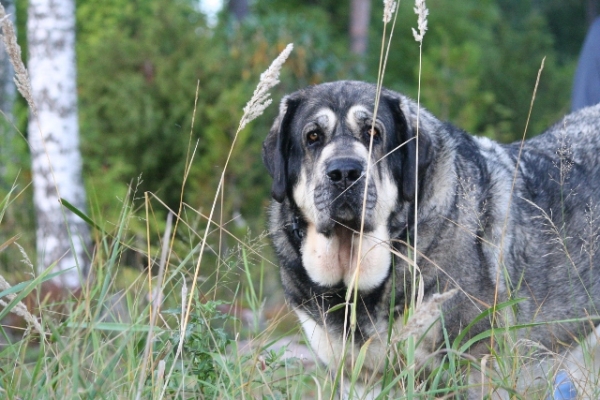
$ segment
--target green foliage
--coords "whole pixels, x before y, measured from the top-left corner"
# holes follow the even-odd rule
[[[164,353],[164,348],[172,349],[165,357],[167,372],[172,366],[175,371],[167,383],[167,395],[172,396],[179,392],[183,386],[187,392],[195,393],[203,398],[240,398],[243,393],[262,393],[263,398],[286,399],[298,388],[288,382],[286,378],[302,372],[302,364],[300,360],[285,356],[286,348],[272,349],[260,349],[260,356],[248,349],[239,349],[240,343],[232,339],[228,333],[237,322],[233,316],[219,312],[219,307],[228,305],[221,301],[198,302],[196,298],[183,341],[180,359],[175,358],[177,346],[182,338],[179,331],[174,331],[168,339],[169,346],[162,339],[156,342],[155,357],[160,358]],[[180,309],[162,312],[165,314],[170,312],[182,315]],[[146,385],[151,387],[152,382],[149,378]]]
[[[508,4],[512,1],[472,1],[450,2],[432,0],[427,2],[430,12],[427,32],[423,44],[423,59],[421,83],[421,103],[436,115],[474,134],[485,135],[504,142],[519,140],[523,135],[537,74],[544,57],[546,58],[528,131],[529,135],[538,134],[566,113],[570,102],[570,91],[575,61],[574,55],[559,54],[554,46],[554,38],[546,19],[537,9],[520,2],[514,8]],[[384,84],[417,98],[419,48],[412,36],[411,27],[416,27],[416,19],[409,5],[401,4]],[[372,30],[369,69],[369,79],[374,80],[377,69],[381,24],[377,10],[371,23],[379,28]],[[576,39],[583,41],[582,35]]]
[[[84,2],[78,6],[78,20],[83,22],[78,33],[78,51],[80,115],[83,153],[86,173],[94,177],[94,185],[99,193],[115,193],[115,184],[127,182],[141,174],[146,183],[139,189],[160,192],[172,204],[179,196],[190,128],[196,81],[204,78],[190,54],[202,54],[207,42],[195,41],[196,31],[205,26],[199,14],[194,11],[190,5],[180,1],[127,2],[115,0],[111,2]]]
[[[295,42],[295,51],[286,64],[281,86],[273,97],[280,98],[285,91],[333,77],[340,68],[327,40],[327,33],[320,33],[323,11],[316,11],[305,18],[294,18],[274,13],[251,19],[241,25],[224,18],[214,30],[208,28],[203,17],[189,2],[160,0],[134,3],[115,0],[109,3],[83,2],[78,7],[78,21],[87,21],[80,24],[78,40],[81,131],[86,173],[94,183],[98,196],[118,192],[118,186],[141,174],[143,182],[139,190],[154,192],[172,208],[177,210],[188,152],[197,148],[184,200],[194,207],[206,206],[212,200],[220,172],[245,104],[251,96],[259,76],[288,42]],[[225,214],[231,215],[232,210],[240,212],[251,225],[262,229],[262,215],[256,211],[263,208],[269,196],[269,184],[261,160],[261,144],[277,107],[271,107],[270,114],[240,133],[235,161],[227,173]],[[195,116],[193,112],[197,84],[198,94]],[[98,200],[104,204],[110,199],[102,197]]]
[[[181,290],[192,278],[188,262],[198,256],[193,242],[180,259],[173,253],[163,282],[154,282],[126,267],[132,241],[137,235],[131,228],[138,215],[131,194],[124,199],[118,210],[109,210],[110,214],[120,215],[116,226],[101,223],[94,217],[82,216],[90,226],[97,227],[98,234],[93,267],[94,278],[83,287],[77,298],[66,294],[56,299],[55,292],[45,292],[40,283],[57,275],[41,274],[35,278],[7,288],[3,282],[0,296],[8,304],[0,309],[0,317],[20,315],[30,316],[18,324],[30,328],[25,331],[6,327],[15,325],[15,319],[3,320],[0,329],[3,345],[0,351],[0,362],[11,365],[11,369],[0,369],[0,398],[136,398],[137,393],[143,398],[219,398],[236,399],[246,396],[278,399],[291,398],[303,391],[308,376],[304,377],[302,361],[285,354],[286,347],[269,348],[279,337],[274,328],[278,322],[265,329],[247,329],[227,311],[230,303],[243,305],[244,301],[251,302],[256,313],[266,300],[262,296],[262,286],[255,292],[250,276],[248,257],[241,251],[239,262],[244,265],[248,281],[243,298],[241,289],[229,297],[229,302],[211,300],[224,282],[225,273],[221,272],[219,281],[212,286],[189,290],[194,298],[191,309],[187,309],[187,301],[182,305]],[[41,290],[34,317],[19,303],[34,289]],[[163,304],[154,323],[150,323],[153,310],[147,296],[163,293]],[[0,221],[3,227],[7,211],[16,205],[12,201],[14,190],[0,201]],[[15,246],[17,235],[0,244],[0,254]],[[263,255],[256,252],[255,244],[248,241],[243,245],[264,262]],[[184,308],[189,314],[189,323],[183,332],[181,323]],[[153,248],[143,256],[151,259],[160,257]],[[156,225],[156,221],[147,221],[148,231]],[[175,357],[180,341],[183,351]],[[49,302],[44,298],[47,293],[53,296]],[[164,386],[166,397],[159,396]],[[32,323],[39,315],[39,324]],[[148,358],[146,349],[153,349]],[[166,368],[160,372],[161,361]],[[69,210],[82,214],[68,205]]]
[[[193,381],[202,395],[212,398],[218,395],[223,389],[221,385],[229,386],[227,370],[233,367],[231,362],[225,361],[226,365],[222,366],[214,359],[225,356],[230,340],[222,327],[215,326],[221,320],[230,320],[231,316],[218,311],[217,306],[224,303],[219,301],[211,301],[204,303],[196,301],[192,310],[183,340],[182,352],[183,356],[183,361],[175,360],[175,351],[169,353],[166,361],[168,369],[174,364],[176,371],[168,383],[168,387],[174,394],[183,382],[189,388]],[[176,350],[182,337],[177,330],[169,339],[172,348]],[[164,348],[164,343],[159,342],[157,356]],[[183,315],[181,310],[176,310],[178,314]]]
[[[597,0],[583,2],[579,0],[546,0],[542,2],[533,0],[504,0],[497,2],[506,18],[514,28],[518,29],[533,11],[545,19],[548,27],[545,33],[549,31],[552,37],[555,49],[563,62],[568,63],[579,55],[590,20],[586,9],[594,3],[598,6]]]

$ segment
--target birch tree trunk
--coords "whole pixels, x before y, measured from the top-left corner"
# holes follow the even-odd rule
[[[13,105],[16,94],[16,88],[13,80],[14,74],[13,68],[5,48],[3,40],[0,40],[0,111],[2,115],[0,115],[0,184],[5,179],[6,171],[6,166],[11,158],[11,145],[13,142],[13,130],[11,126],[13,119]],[[1,0],[4,7],[5,13],[12,22],[15,27],[15,5],[13,0]]]
[[[83,221],[60,204],[59,198],[63,198],[85,213],[85,192],[82,180],[82,164],[79,148],[76,81],[75,46],[75,9],[74,0],[29,0],[27,29],[29,54],[28,67],[37,115],[30,114],[28,134],[31,151],[34,200],[37,224],[36,232],[38,267],[43,270],[56,261],[55,271],[76,267],[56,278],[57,283],[70,289],[78,289],[89,270],[89,258],[86,253],[91,242],[89,228]]]

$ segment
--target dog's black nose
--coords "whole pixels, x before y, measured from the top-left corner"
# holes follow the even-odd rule
[[[327,167],[326,174],[333,183],[344,186],[345,188],[360,178],[363,171],[362,163],[358,160],[350,158],[339,158],[331,161]]]

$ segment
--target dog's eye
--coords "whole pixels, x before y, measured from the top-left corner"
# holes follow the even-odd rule
[[[320,142],[320,135],[318,131],[312,131],[307,134],[307,141],[309,145],[311,145],[317,143],[319,140]]]
[[[370,127],[366,130],[365,134],[369,140],[371,136],[375,142],[376,141],[379,140],[381,136],[380,133],[379,129],[375,128],[370,128]]]

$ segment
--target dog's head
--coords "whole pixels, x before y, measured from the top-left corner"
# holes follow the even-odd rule
[[[287,198],[295,204],[309,224],[314,225],[318,233],[328,236],[339,225],[358,231],[361,223],[364,203],[364,232],[370,232],[387,223],[387,218],[400,202],[414,202],[416,188],[415,175],[417,165],[414,115],[405,103],[409,100],[394,92],[382,90],[375,117],[376,87],[362,82],[340,81],[309,87],[285,97],[281,102],[280,111],[263,146],[263,159],[273,180],[272,197],[280,203]],[[428,163],[428,139],[420,135],[418,167],[422,170]],[[369,167],[369,185],[365,178]]]

